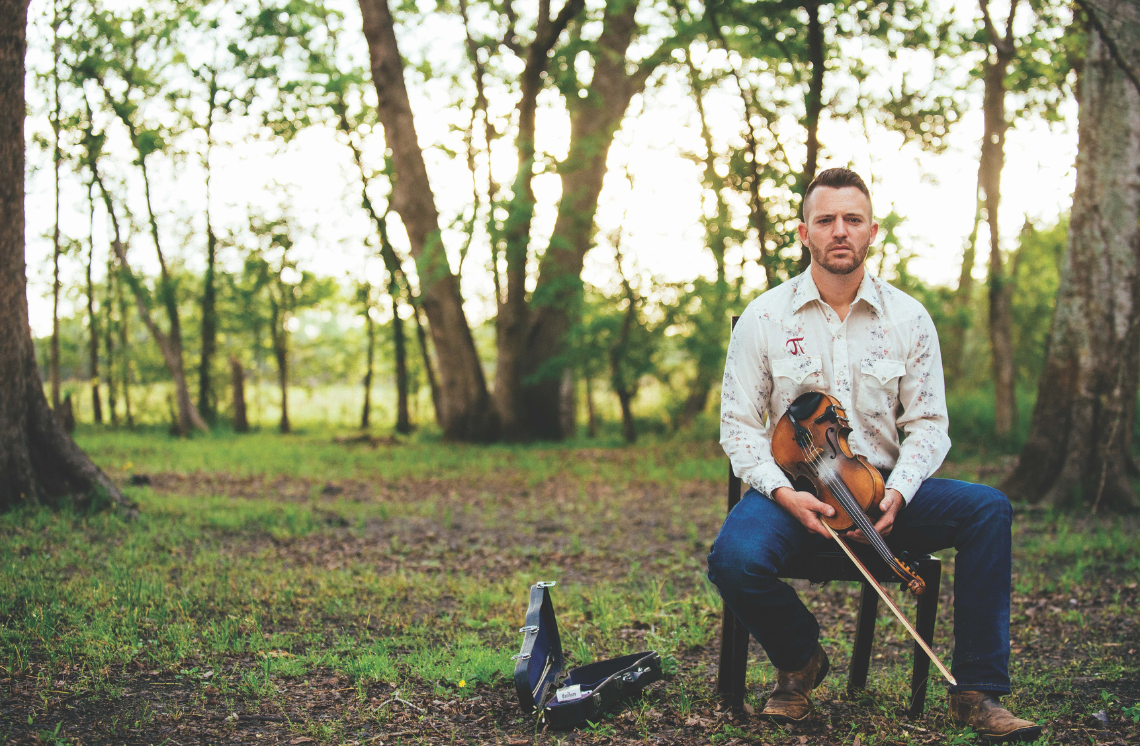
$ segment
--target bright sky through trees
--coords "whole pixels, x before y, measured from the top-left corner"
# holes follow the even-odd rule
[[[711,275],[716,268],[703,244],[700,158],[703,152],[694,104],[681,69],[664,68],[635,102],[614,146],[598,214],[598,248],[587,257],[585,280],[604,286],[614,282],[609,237],[624,219],[623,249],[638,271],[671,281]],[[350,153],[328,126],[311,126],[288,146],[252,138],[249,124],[240,120],[218,126],[220,145],[215,151],[212,205],[225,246],[248,242],[249,210],[273,215],[285,198],[304,232],[295,251],[304,268],[342,279],[382,275],[382,264],[365,245],[375,232],[362,208]],[[820,168],[851,165],[871,182],[878,214],[894,209],[906,219],[899,232],[915,257],[909,269],[924,280],[953,285],[974,214],[979,139],[982,129],[980,82],[966,93],[968,104],[964,118],[953,127],[946,152],[933,155],[872,124],[866,131],[858,118],[839,120],[825,111],[820,133],[823,148]],[[1002,206],[1003,234],[1010,247],[1026,216],[1042,224],[1053,224],[1071,205],[1076,149],[1076,106],[1071,100],[1062,107],[1062,123],[1050,126],[1038,119],[1020,120],[1008,135]],[[470,206],[471,177],[463,158],[450,156],[445,150],[459,151],[467,114],[451,106],[454,94],[442,80],[416,78],[409,83],[419,132],[445,225]],[[176,142],[180,155],[154,158],[160,227],[189,268],[201,270],[205,196],[197,143],[185,137]],[[30,316],[36,336],[50,332],[50,232],[53,213],[49,151],[32,145],[28,152],[27,226]],[[453,51],[462,44],[462,30],[454,18],[425,12],[422,24],[402,30],[401,45],[412,62],[429,61],[436,73],[467,63]],[[46,0],[34,0],[30,12],[27,138],[49,131],[43,87],[33,77],[50,67]],[[462,276],[468,315],[475,324],[494,314],[486,235],[477,235]],[[721,88],[708,91],[706,101],[714,141],[721,152],[738,147],[741,115],[737,93]],[[541,97],[536,147],[557,159],[565,154],[569,136],[567,115],[559,97],[549,91]],[[87,240],[86,187],[73,174],[63,185],[64,236]],[[560,186],[557,175],[548,172],[536,178],[538,245],[543,245],[552,228]],[[354,3],[341,3],[350,31],[342,43],[356,62],[367,65],[367,49],[359,28],[359,12]],[[903,56],[875,67],[885,78],[906,72],[912,85],[931,73],[928,60]],[[501,140],[492,155],[493,170],[507,180],[517,159],[509,140]],[[850,108],[855,93],[845,82],[831,79],[823,99]],[[133,261],[151,274],[147,235],[137,228]],[[378,167],[384,142],[379,127],[365,141],[366,157]],[[109,150],[122,165],[131,162],[124,136],[113,129]],[[144,215],[130,169],[119,169],[111,178],[126,178],[137,221]],[[977,18],[977,3],[961,1],[954,6],[958,22],[971,25]],[[64,262],[64,285],[75,286],[83,268],[74,257]],[[106,254],[105,215],[97,209],[96,253]],[[764,272],[753,262],[747,266],[747,282],[762,285]],[[784,140],[802,139],[792,119],[780,127]],[[845,54],[864,54],[857,39],[840,42]],[[457,230],[444,235],[451,252],[462,242]],[[502,96],[491,108],[508,112],[514,99]],[[789,144],[791,159],[802,158],[802,141]],[[407,245],[401,228],[391,232],[400,249]],[[980,252],[974,275],[984,277],[984,258]],[[221,261],[234,261],[237,254],[223,248]],[[82,298],[65,299],[62,314]],[[739,248],[728,264],[739,266]]]

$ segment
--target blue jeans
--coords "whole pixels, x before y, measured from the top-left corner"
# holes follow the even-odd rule
[[[951,547],[957,549],[954,577],[954,648],[952,672],[959,684],[950,691],[976,690],[1002,694],[1011,692],[1008,672],[1011,569],[1011,507],[1006,496],[992,487],[945,479],[926,479],[910,503],[899,512],[887,542],[897,555],[904,550],[916,556]],[[708,577],[719,589],[722,598],[762,647],[775,667],[786,672],[805,668],[819,638],[819,625],[792,587],[776,577],[788,558],[802,551],[815,551],[832,546],[833,540],[811,533],[778,504],[751,488],[728,515],[708,557]]]

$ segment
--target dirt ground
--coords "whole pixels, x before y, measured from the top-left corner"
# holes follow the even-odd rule
[[[556,734],[520,710],[510,681],[477,685],[467,698],[440,698],[429,685],[374,685],[360,697],[354,683],[332,670],[310,672],[305,681],[281,679],[272,698],[219,699],[214,681],[237,678],[260,664],[252,656],[232,656],[205,676],[129,665],[107,672],[111,684],[97,692],[74,690],[81,664],[33,676],[0,678],[0,744],[249,744],[357,743],[386,744],[677,744],[964,744],[975,737],[947,723],[942,685],[933,685],[925,716],[913,721],[899,715],[905,698],[894,681],[874,677],[880,666],[905,673],[912,645],[881,628],[876,639],[870,690],[849,696],[843,691],[848,662],[843,652],[832,652],[833,670],[817,699],[818,715],[805,725],[783,727],[761,722],[752,713],[729,713],[714,693],[719,632],[707,644],[678,651],[676,672],[651,687],[640,701],[587,730]],[[308,502],[314,498],[407,504],[432,494],[432,515],[396,514],[389,520],[354,526],[333,510],[321,514],[325,526],[302,537],[282,539],[267,535],[233,535],[234,551],[254,553],[287,567],[369,565],[379,574],[403,571],[457,573],[490,579],[510,576],[540,560],[565,568],[564,582],[589,583],[624,576],[633,561],[648,569],[673,567],[685,561],[701,562],[723,512],[718,488],[694,482],[668,494],[648,485],[621,493],[593,484],[582,497],[579,485],[552,480],[530,487],[512,478],[475,483],[423,480],[384,485],[348,480],[327,483],[284,477],[269,480],[213,474],[151,474],[150,485],[157,494],[212,495]],[[1059,744],[1140,744],[1140,724],[1124,713],[1128,707],[1140,720],[1140,606],[1136,578],[1104,571],[1095,583],[1076,590],[1015,594],[1011,618],[1018,713],[1041,716],[1049,728],[1044,742]],[[857,588],[843,584],[805,590],[827,638],[848,638],[855,627],[849,610]],[[1048,530],[1034,513],[1020,513],[1017,531],[1023,540]],[[942,583],[939,629],[952,629],[952,583]],[[600,516],[608,509],[623,511],[621,520],[579,520],[573,506],[585,502]],[[1057,570],[1049,558],[1020,555],[1014,560],[1047,575]],[[620,632],[635,649],[646,631],[636,622]],[[768,666],[753,643],[752,669]],[[532,553],[504,553],[505,546],[533,546]],[[441,609],[419,609],[425,620]],[[694,507],[677,513],[677,502]],[[520,588],[520,624],[525,596]],[[403,551],[391,552],[394,538]]]

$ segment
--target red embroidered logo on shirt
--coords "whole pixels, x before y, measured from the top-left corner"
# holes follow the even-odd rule
[[[802,336],[797,338],[792,338],[787,340],[786,345],[791,346],[791,355],[798,355],[800,352],[804,352],[804,349],[800,343],[804,340]]]

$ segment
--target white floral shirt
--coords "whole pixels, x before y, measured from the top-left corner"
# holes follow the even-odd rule
[[[942,362],[935,326],[926,309],[915,299],[866,272],[847,316],[843,321],[821,298],[809,271],[761,295],[746,308],[734,329],[727,355],[721,402],[721,443],[737,476],[769,497],[777,487],[792,485],[773,459],[770,446],[770,432],[797,395],[818,390],[836,397],[845,407],[853,431],[848,439],[852,450],[880,469],[892,471],[886,486],[900,492],[908,504],[922,482],[939,468],[950,448]],[[899,429],[906,434],[900,445]]]

